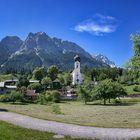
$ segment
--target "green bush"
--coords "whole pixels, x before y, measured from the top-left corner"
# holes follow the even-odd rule
[[[3,94],[5,95],[0,95],[0,102],[10,102],[10,96],[7,94]]]
[[[138,85],[134,87],[133,90],[133,91],[140,92],[140,85],[139,87]]]
[[[23,96],[22,93],[15,91],[11,91],[11,93],[9,95],[10,101],[14,103],[17,101],[22,101],[23,100]]]
[[[58,91],[48,91],[45,93],[43,93],[39,95],[39,100],[40,104],[47,104],[49,102],[59,103],[60,101],[60,95]]]
[[[46,101],[48,102],[52,101],[52,94],[50,92],[46,92],[45,97]]]
[[[38,101],[41,105],[45,105],[47,103],[45,95],[45,93],[41,93],[39,96]]]
[[[52,101],[56,103],[59,103],[60,101],[60,93],[57,91],[52,91]]]
[[[15,91],[11,91],[11,92],[0,96],[0,101],[3,102],[11,102],[15,103],[16,101],[20,101],[20,102],[24,101],[24,98],[22,93]]]
[[[28,89],[32,90],[36,90],[37,93],[41,92],[42,88],[41,84],[39,83],[33,83],[29,85],[28,88]]]

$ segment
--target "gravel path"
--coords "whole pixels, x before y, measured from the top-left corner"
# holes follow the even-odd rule
[[[116,140],[119,139],[123,139],[127,140],[131,138],[140,138],[140,129],[131,129],[113,128],[100,128],[94,127],[82,126],[70,124],[62,123],[51,121],[43,120],[27,116],[9,112],[0,112],[0,120],[4,121],[26,128],[35,129],[37,130],[51,132],[62,135],[68,135],[72,137],[85,138],[87,138],[92,139],[92,138]]]

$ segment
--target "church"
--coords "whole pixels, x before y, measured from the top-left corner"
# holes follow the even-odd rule
[[[74,58],[74,69],[72,73],[72,85],[79,85],[83,83],[83,80],[82,75],[80,71],[80,62],[81,60],[79,56],[77,54]]]

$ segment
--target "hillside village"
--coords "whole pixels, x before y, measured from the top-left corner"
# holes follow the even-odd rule
[[[70,85],[66,87],[64,91],[62,90],[60,90],[62,87],[61,82],[60,84],[60,80],[57,79],[57,78],[52,81],[49,81],[48,85],[47,89],[58,89],[61,91],[61,98],[68,99],[75,99],[76,95],[75,94],[75,90],[74,92],[73,86],[78,85],[82,85],[82,84],[84,80],[80,71],[80,58],[77,54],[74,58],[74,68],[73,72],[72,72],[69,80],[71,80],[69,84],[70,84]],[[10,80],[6,80],[2,82],[0,82],[0,94],[3,95],[7,93],[9,93],[13,91],[17,91],[19,87],[18,84],[19,84],[19,80],[17,79],[10,79],[12,80],[8,79]],[[30,89],[26,90],[24,94],[25,94],[26,97],[31,98],[35,98],[33,99],[37,98],[37,97],[39,93],[37,93],[36,89],[34,89],[30,90],[32,89],[28,90]],[[38,80],[33,80],[29,79],[28,84],[28,86],[35,85],[33,84],[38,84],[39,86],[40,81]]]

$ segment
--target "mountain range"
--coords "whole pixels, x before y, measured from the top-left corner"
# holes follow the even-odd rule
[[[59,39],[55,37],[53,38],[49,36],[44,32],[38,32],[36,33],[29,33],[27,37],[24,41],[22,40],[17,36],[7,36],[0,41],[0,71],[5,71],[13,69],[18,71],[23,69],[27,70],[31,70],[35,68],[36,67],[42,67],[40,66],[48,67],[52,65],[57,65],[60,69],[65,70],[72,70],[73,68],[74,62],[73,58],[77,53],[81,58],[81,67],[84,68],[85,66],[92,67],[110,67],[109,61],[107,62],[92,56],[77,44],[69,41],[65,41],[61,39]]]

